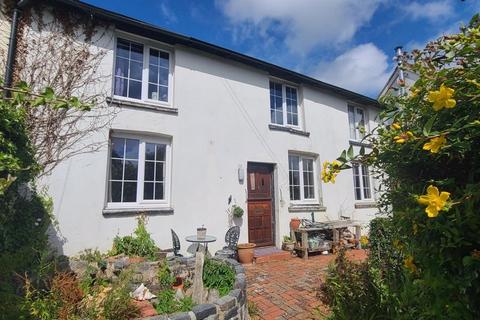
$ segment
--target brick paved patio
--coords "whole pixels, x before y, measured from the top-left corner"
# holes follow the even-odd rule
[[[320,284],[320,280],[324,275],[330,262],[336,257],[332,255],[324,256],[318,255],[310,257],[307,262],[297,257],[291,257],[287,260],[266,262],[254,265],[246,265],[248,300],[255,302],[260,311],[260,319],[270,320],[271,319],[321,319],[321,313],[317,311],[325,312],[326,308],[321,304],[316,296]],[[365,252],[362,250],[352,250],[347,252],[347,256],[354,260],[365,259]]]

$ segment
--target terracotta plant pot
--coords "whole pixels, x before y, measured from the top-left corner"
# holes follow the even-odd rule
[[[251,243],[245,243],[237,245],[239,262],[242,263],[252,263],[253,261],[254,253],[254,249],[256,245],[257,244]]]
[[[292,218],[290,222],[290,227],[292,230],[296,230],[300,227],[301,221],[299,218]]]

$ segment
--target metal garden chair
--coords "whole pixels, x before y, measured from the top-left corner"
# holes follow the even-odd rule
[[[227,245],[220,250],[215,253],[215,256],[223,256],[235,259],[237,258],[237,246],[239,239],[240,231],[240,227],[238,226],[233,226],[227,231],[225,237],[225,241]]]

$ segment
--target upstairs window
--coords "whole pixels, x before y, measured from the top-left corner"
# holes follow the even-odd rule
[[[270,81],[270,105],[271,123],[281,125],[285,124],[289,126],[299,126],[298,103],[298,89],[278,82]]]
[[[363,139],[367,131],[366,122],[365,110],[363,108],[351,106],[348,106],[348,115],[350,135],[351,140],[359,141]]]
[[[290,200],[299,201],[312,201],[316,199],[315,192],[315,180],[314,159],[310,157],[306,157],[298,155],[289,155],[289,180],[290,196]]]
[[[111,138],[110,142],[111,146],[110,157],[110,168],[108,194],[108,202],[110,206],[120,206],[140,204],[151,204],[166,203],[168,192],[167,187],[169,155],[169,151],[170,145],[168,141],[148,139],[129,135],[119,135]]]
[[[357,163],[353,163],[352,165],[354,184],[355,200],[371,200],[372,198],[371,182],[368,165]]]
[[[158,49],[142,44],[120,38],[117,38],[117,42],[115,54],[114,83],[114,95],[118,97],[141,100],[146,100],[155,102],[168,103],[170,102],[169,96],[171,79],[170,53],[166,51]]]

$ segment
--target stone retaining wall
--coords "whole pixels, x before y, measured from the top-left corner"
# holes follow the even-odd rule
[[[145,318],[142,320],[200,320],[204,319],[209,320],[225,320],[229,319],[236,320],[248,320],[246,281],[245,269],[237,260],[214,257],[213,259],[226,262],[234,268],[236,275],[234,287],[232,291],[227,295],[217,299],[210,303],[197,305],[193,307],[192,311],[177,313],[170,315],[161,315]],[[191,269],[195,264],[195,258],[181,258],[181,257],[169,261],[169,268],[176,274],[176,270],[180,270],[184,268]]]

